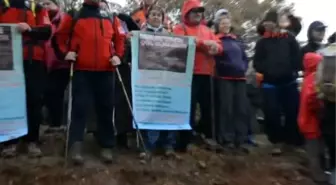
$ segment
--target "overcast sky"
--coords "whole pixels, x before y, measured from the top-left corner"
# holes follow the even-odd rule
[[[328,27],[327,32],[327,36],[336,31],[336,0],[288,0],[286,1],[290,3],[293,2],[295,3],[295,11],[298,16],[302,17],[303,21],[303,28],[301,32],[298,37],[299,40],[303,40],[303,41],[307,40],[307,29],[310,23],[316,20],[319,20],[325,23]],[[123,6],[125,5],[126,1],[124,0],[110,0],[108,1],[116,2]]]
[[[302,17],[303,21],[303,28],[301,32],[298,37],[299,40],[307,40],[307,27],[308,29],[310,23],[316,20],[319,20],[323,22],[327,25],[328,25],[327,32],[327,36],[336,31],[336,0],[286,0],[289,2],[294,2],[295,4],[295,12],[297,15]]]

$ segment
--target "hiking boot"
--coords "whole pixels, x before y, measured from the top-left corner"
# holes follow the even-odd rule
[[[75,142],[71,147],[69,152],[69,156],[72,161],[75,165],[82,165],[84,163],[84,159],[82,155],[82,142]]]
[[[173,148],[169,148],[165,149],[164,155],[169,158],[172,158],[176,156],[176,154]]]
[[[103,148],[102,150],[101,148],[100,156],[103,162],[106,163],[112,163],[113,161],[113,153],[112,149],[108,148]]]
[[[246,154],[250,154],[252,151],[251,147],[253,147],[247,144],[243,144],[237,147],[238,152],[240,152]]]
[[[29,143],[27,146],[28,154],[29,156],[35,158],[40,157],[42,156],[42,152],[38,145],[35,143]]]
[[[140,152],[139,157],[140,160],[147,160],[151,158],[152,154],[148,152],[147,153],[145,152]]]
[[[253,147],[259,147],[259,143],[253,139],[249,137],[246,142],[247,144]]]
[[[274,144],[273,149],[272,147],[271,154],[274,155],[281,155],[283,153],[281,145],[277,144]]]
[[[17,145],[13,144],[15,145],[10,145],[4,148],[1,153],[1,156],[5,158],[9,158],[16,157],[17,155]]]
[[[186,150],[188,153],[192,153],[196,151],[197,150],[197,146],[194,144],[188,144],[186,148]]]

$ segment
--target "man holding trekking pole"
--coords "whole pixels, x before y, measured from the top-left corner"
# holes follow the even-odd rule
[[[120,65],[122,56],[124,55],[124,46],[125,36],[121,32],[119,19],[113,19],[109,13],[102,11],[99,5],[102,0],[85,0],[81,9],[77,12],[73,12],[65,15],[54,37],[55,46],[58,45],[56,49],[61,57],[68,61],[73,62],[74,70],[72,81],[72,101],[71,120],[68,124],[69,130],[68,139],[67,143],[69,152],[69,156],[73,163],[78,164],[84,164],[82,153],[84,132],[86,124],[86,119],[89,103],[88,99],[93,97],[97,118],[97,140],[101,148],[100,156],[104,162],[108,163],[112,162],[112,150],[114,143],[114,132],[112,120],[113,104],[113,78],[116,66]]]

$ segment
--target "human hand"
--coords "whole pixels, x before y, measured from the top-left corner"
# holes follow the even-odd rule
[[[218,47],[215,43],[215,45],[211,45],[209,50],[209,54],[214,55],[216,55],[218,52]]]
[[[65,57],[65,60],[68,61],[72,61],[72,62],[76,61],[77,54],[74,52],[71,51],[67,53]]]
[[[214,55],[218,53],[218,46],[216,42],[212,40],[207,40],[203,42],[205,43],[204,44],[208,47],[209,51],[208,49],[209,54]]]
[[[17,26],[18,31],[21,33],[28,31],[31,31],[31,27],[26,23],[24,22],[20,22],[22,23],[18,23]]]
[[[211,40],[206,40],[202,42],[207,46],[210,47],[217,44],[215,41]]]
[[[121,63],[121,61],[119,57],[118,56],[114,56],[110,59],[110,63],[114,66],[119,66]]]

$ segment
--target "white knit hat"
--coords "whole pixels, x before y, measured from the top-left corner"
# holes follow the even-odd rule
[[[222,15],[228,15],[229,13],[230,12],[226,9],[219,9],[215,14],[214,18],[214,22],[217,23]]]

